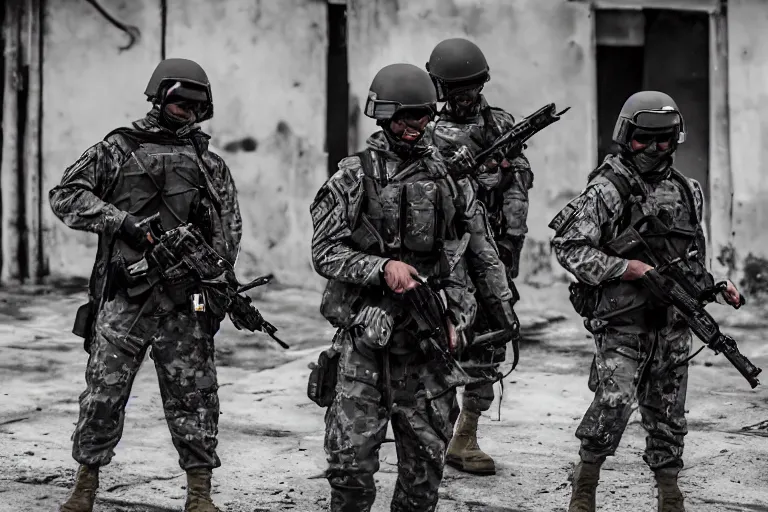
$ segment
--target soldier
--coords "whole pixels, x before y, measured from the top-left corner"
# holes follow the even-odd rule
[[[435,47],[426,66],[436,88],[438,100],[446,102],[432,128],[432,140],[446,161],[449,172],[455,176],[466,175],[469,168],[475,164],[473,155],[488,148],[500,136],[515,124],[514,118],[502,109],[490,107],[481,92],[490,77],[488,64],[480,48],[466,39],[446,39]],[[520,255],[527,230],[528,192],[534,182],[528,159],[521,153],[507,157],[499,155],[482,162],[472,179],[477,186],[479,199],[487,209],[490,226],[506,270],[507,282],[514,296],[513,306],[519,297],[513,280],[518,277]],[[448,449],[447,463],[461,471],[482,475],[495,475],[495,461],[480,449],[477,440],[477,425],[481,413],[488,410],[494,398],[493,379],[465,387],[461,412],[455,434]],[[464,356],[479,368],[473,372],[468,366],[467,371],[477,377],[488,372],[482,365],[496,367],[505,359],[505,346],[483,347],[471,343]],[[489,313],[480,300],[477,318],[471,331],[477,333],[492,330],[488,320]]]
[[[642,423],[648,434],[644,459],[656,476],[659,512],[684,512],[683,498],[676,480],[681,467],[686,426],[685,405],[691,333],[678,311],[656,303],[638,281],[651,267],[653,258],[660,264],[670,264],[681,258],[673,271],[699,292],[715,283],[706,266],[702,187],[695,179],[686,178],[672,165],[674,153],[686,137],[683,118],[672,98],[662,92],[644,91],[630,96],[621,110],[612,138],[621,147],[617,155],[609,155],[589,177],[587,188],[555,217],[549,226],[556,231],[552,244],[560,264],[579,281],[571,285],[572,301],[596,341],[596,354],[591,387],[596,395],[575,434],[581,440],[580,461],[575,470],[569,512],[595,511],[599,470],[606,457],[614,454],[630,417],[634,400],[639,400]],[[634,252],[635,245],[620,247],[618,240],[633,227],[648,249]],[[741,296],[729,280],[722,299],[737,307]]]
[[[223,159],[208,150],[208,136],[195,124],[212,118],[213,108],[210,85],[204,70],[195,62],[183,59],[166,59],[157,66],[144,93],[153,106],[149,113],[130,127],[117,129],[90,148],[64,173],[61,183],[50,191],[50,203],[55,214],[70,228],[99,234],[98,250],[89,288],[89,302],[77,315],[86,314],[85,328],[86,348],[90,355],[86,372],[87,387],[80,399],[80,415],[73,437],[73,458],[80,463],[73,492],[61,508],[62,512],[91,512],[98,486],[99,468],[109,463],[123,432],[124,412],[134,379],[149,346],[158,376],[166,418],[181,466],[187,473],[187,496],[185,512],[217,512],[210,496],[212,468],[221,466],[216,453],[219,409],[213,338],[221,318],[212,318],[210,313],[193,313],[190,296],[170,283],[146,287],[146,291],[130,297],[126,290],[142,283],[134,271],[153,241],[149,228],[140,221],[158,212],[165,230],[190,222],[199,227],[218,254],[234,266],[241,237],[241,220],[234,181]]]
[[[444,467],[445,449],[452,435],[456,406],[455,387],[464,383],[421,350],[415,315],[398,297],[442,280],[446,288],[450,346],[456,348],[458,336],[474,315],[473,295],[468,289],[464,269],[468,268],[484,300],[493,305],[496,320],[507,327],[515,321],[509,302],[511,297],[494,241],[490,238],[482,206],[475,200],[472,186],[465,180],[452,180],[435,151],[423,139],[426,126],[434,115],[436,95],[427,73],[411,64],[394,64],[381,69],[372,82],[364,113],[382,128],[367,140],[367,149],[340,162],[338,172],[320,189],[311,207],[314,230],[312,253],[315,270],[329,280],[320,310],[338,330],[334,343],[340,353],[332,371],[337,370],[338,380],[327,411],[325,448],[330,466],[326,475],[331,486],[331,510],[337,512],[370,512],[376,493],[374,474],[379,470],[379,450],[391,418],[398,455],[398,478],[391,506],[391,511],[435,511]],[[462,262],[448,275],[445,261]]]

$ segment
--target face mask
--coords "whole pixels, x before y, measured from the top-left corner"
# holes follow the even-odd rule
[[[455,89],[449,91],[447,101],[452,111],[456,116],[461,118],[468,117],[474,114],[479,104],[479,99],[483,86],[474,85]]]
[[[640,174],[644,175],[662,174],[666,173],[668,157],[674,152],[674,147],[672,143],[673,133],[665,133],[663,134],[638,134],[634,136],[629,145],[631,150],[630,159]]]

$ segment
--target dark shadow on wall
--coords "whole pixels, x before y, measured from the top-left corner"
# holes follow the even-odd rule
[[[327,97],[326,136],[325,149],[328,155],[328,176],[333,175],[336,171],[339,161],[348,155],[349,97],[347,44],[347,18],[346,5],[329,3],[327,13],[328,52],[327,57]]]

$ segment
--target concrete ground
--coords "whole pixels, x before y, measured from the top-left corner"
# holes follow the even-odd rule
[[[238,332],[227,322],[217,338],[221,410],[219,453],[224,466],[214,472],[214,497],[224,511],[327,511],[328,484],[317,476],[326,468],[322,446],[324,411],[305,398],[308,365],[331,337],[332,331],[318,314],[319,293],[274,288],[252,296],[265,317],[281,328],[279,333],[293,348],[283,352],[264,335]],[[497,476],[475,477],[447,468],[438,509],[442,512],[564,511],[567,507],[573,465],[579,448],[574,432],[592,397],[586,385],[593,343],[568,305],[565,285],[537,289],[522,285],[519,309],[525,339],[519,368],[507,379],[498,422],[489,414],[481,419],[480,445],[497,460]],[[81,340],[70,333],[73,316],[85,293],[60,289],[0,289],[0,512],[54,511],[67,494],[77,465],[71,458],[70,437],[77,419],[78,397],[84,387],[85,354]],[[689,432],[681,481],[689,511],[768,511],[768,388],[752,389],[724,358],[705,350],[693,361],[688,394]],[[102,483],[95,511],[182,511],[186,484],[165,424],[154,370],[149,359],[138,375],[127,410],[125,433],[113,462],[102,471]],[[599,511],[656,511],[653,477],[641,459],[645,436],[635,413],[616,456],[606,463],[598,493]],[[710,309],[756,365],[768,368],[768,345],[764,338],[768,321],[765,308],[749,305],[738,312],[713,304]],[[393,444],[384,444],[375,512],[387,511],[396,475],[396,458]]]

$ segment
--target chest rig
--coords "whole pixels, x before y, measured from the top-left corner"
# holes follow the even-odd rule
[[[121,210],[142,219],[158,213],[164,229],[171,229],[190,222],[205,230],[210,222],[210,212],[205,212],[200,202],[207,196],[206,180],[195,145],[191,140],[170,144],[135,139],[121,134],[117,140],[126,157],[106,200]],[[121,240],[116,239],[113,253],[129,265],[141,259],[143,255]]]
[[[693,191],[687,179],[675,169],[671,169],[670,178],[658,186],[650,194],[644,183],[628,177],[629,171],[611,158],[589,175],[590,182],[596,177],[601,176],[613,184],[621,199],[622,206],[610,231],[602,234],[600,249],[609,255],[642,261],[652,266],[663,265],[679,257],[685,262],[669,269],[684,279],[680,282],[690,282],[692,290],[705,284],[707,274],[702,257],[689,261],[688,254],[695,242],[700,221],[697,215]],[[654,302],[647,291],[638,282],[616,279],[594,287],[580,282],[570,284],[570,298],[575,310],[588,321],[594,318],[613,324],[637,323],[642,322],[651,325],[656,321],[649,317],[661,317]]]
[[[613,232],[604,234],[606,241],[601,244],[602,248],[606,253],[628,259],[636,259],[653,266],[658,266],[679,257],[687,261],[687,255],[694,243],[701,219],[697,215],[694,193],[687,179],[674,168],[670,169],[670,177],[656,187],[650,195],[645,185],[637,179],[631,179],[626,176],[627,170],[618,168],[618,162],[610,160],[590,175],[590,180],[599,174],[611,182],[620,195],[623,206],[614,225]]]
[[[352,238],[361,250],[382,256],[395,258],[413,264],[433,264],[438,260],[445,240],[455,238],[454,219],[456,210],[454,199],[457,193],[446,177],[434,177],[421,159],[401,163],[389,178],[386,163],[376,151],[365,150],[357,154],[361,161],[364,174],[363,180],[365,196]]]

